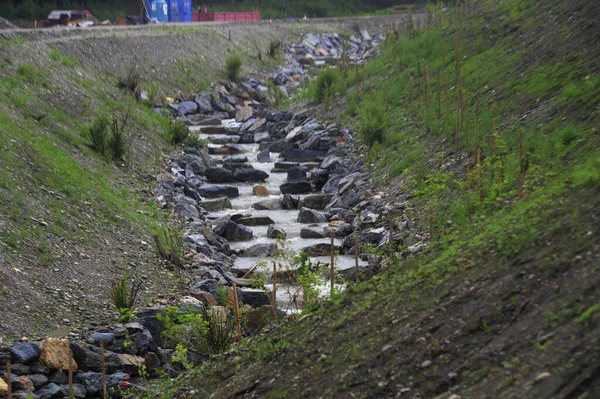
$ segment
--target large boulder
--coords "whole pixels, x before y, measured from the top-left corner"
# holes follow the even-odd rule
[[[228,197],[219,198],[208,200],[204,200],[199,203],[199,207],[200,206],[209,212],[217,212],[222,211],[225,209],[231,209],[232,207],[231,202]]]
[[[236,223],[241,224],[247,226],[266,226],[273,225],[274,221],[270,218],[266,216],[257,216],[253,217],[251,216],[249,217],[243,217],[235,220]]]
[[[301,199],[299,206],[314,209],[321,210],[325,209],[327,205],[331,200],[333,198],[333,194],[312,194],[305,197]]]
[[[307,208],[301,208],[301,209],[298,215],[297,221],[300,223],[322,223],[327,222],[327,215],[323,212]]]
[[[271,161],[270,152],[268,148],[266,148],[258,153],[257,156],[257,161],[260,163],[267,163]]]
[[[240,168],[235,171],[233,175],[234,179],[241,182],[261,182],[265,180],[269,177],[268,173],[260,170],[247,168]]]
[[[300,233],[300,237],[304,239],[318,239],[325,238],[325,235],[321,232],[314,229],[306,228],[302,228]]]
[[[68,339],[47,338],[43,343],[40,354],[40,362],[51,369],[66,370],[70,370],[77,371],[78,367],[77,364],[73,358]]]
[[[281,193],[286,194],[301,194],[311,192],[312,189],[310,183],[307,181],[296,181],[294,182],[288,182],[281,185],[280,188]]]
[[[277,245],[273,243],[260,243],[250,247],[243,251],[240,255],[242,257],[263,257],[272,256],[277,250]]]
[[[310,173],[310,179],[311,181],[314,185],[317,190],[321,190],[322,188],[327,182],[329,178],[329,173],[327,170],[318,168],[320,169],[313,169]]]
[[[60,386],[54,383],[49,383],[34,393],[41,399],[49,399],[58,397],[61,393],[60,390]],[[102,381],[101,379],[100,382]]]
[[[251,208],[258,210],[278,210],[283,209],[281,201],[278,199],[264,199],[266,200],[259,201],[253,204]]]
[[[222,183],[231,182],[235,181],[233,174],[230,170],[222,167],[218,167],[214,168],[208,168],[206,172],[206,176],[209,182],[216,183]]]
[[[195,206],[188,203],[178,203],[173,209],[173,213],[179,215],[180,215],[187,219],[195,219],[199,217],[199,213],[197,208]]]
[[[199,107],[198,104],[192,101],[182,101],[184,102],[179,103],[177,107],[178,111],[182,114],[185,115],[192,114],[198,112]]]
[[[294,166],[294,167],[289,168],[287,172],[287,182],[307,181],[308,179],[306,171],[302,168],[298,166]]]
[[[231,198],[239,196],[239,190],[236,186],[224,185],[204,184],[199,188],[199,192],[203,197],[210,198],[216,198],[227,197]]]
[[[209,113],[213,111],[213,108],[211,104],[211,97],[208,95],[203,95],[201,96],[196,96],[195,98],[195,102],[198,106],[200,111],[203,113]]]
[[[249,228],[231,221],[227,221],[224,226],[217,231],[215,230],[216,233],[229,241],[247,241],[252,240],[253,236],[253,231]],[[217,229],[217,227],[214,228]]]
[[[185,164],[185,168],[189,168],[194,174],[199,175],[203,175],[210,166],[211,164],[210,157],[205,152],[205,150],[201,150],[200,155],[193,154],[191,153],[185,154],[180,158],[180,162],[182,162]]]
[[[289,149],[284,149],[280,156],[286,161],[299,162],[304,162],[319,161],[323,159],[326,155],[327,151],[313,150],[306,150],[294,148]]]
[[[287,233],[280,227],[274,225],[270,225],[267,230],[267,237],[270,238],[276,239],[281,238],[285,239],[287,237]]]
[[[247,288],[243,288],[239,289],[238,295],[241,302],[255,308],[270,304],[269,298],[265,291],[261,289]]]
[[[318,244],[317,244],[302,248],[302,252],[306,253],[310,256],[316,256],[314,257],[323,256],[329,256],[331,253],[331,244],[329,243],[320,243]],[[338,247],[334,246],[334,251],[341,249]]]
[[[11,353],[11,357],[13,361],[17,361],[23,363],[28,363],[39,358],[40,356],[40,350],[37,344],[27,342],[21,342],[9,348],[9,352]]]

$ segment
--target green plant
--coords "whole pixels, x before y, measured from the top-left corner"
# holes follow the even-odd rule
[[[277,40],[271,40],[269,44],[269,50],[268,52],[269,56],[274,57],[278,54],[277,53],[280,49],[282,44],[281,41]]]
[[[314,94],[313,99],[315,102],[320,103],[327,99],[331,96],[333,87],[336,83],[340,81],[340,76],[339,72],[335,69],[331,67],[327,67],[321,71],[317,77],[315,84]]]
[[[137,268],[134,272],[133,278],[131,278],[128,269],[123,269],[121,276],[118,282],[112,284],[109,290],[109,296],[112,303],[120,312],[122,321],[127,320],[133,315],[132,310],[133,309],[139,292],[141,288],[141,279]]]
[[[169,225],[168,227],[163,229],[159,235],[154,235],[153,237],[157,254],[161,257],[171,262],[176,266],[180,268],[184,265],[185,261],[184,254],[185,256],[185,245],[183,239],[183,233],[180,227]]]
[[[381,105],[373,101],[363,105],[359,117],[359,132],[362,139],[370,148],[376,143],[383,143],[386,126],[383,110]]]
[[[254,348],[254,353],[261,361],[268,362],[274,359],[281,354],[287,351],[289,345],[287,340],[283,339],[278,340],[271,340],[259,345]]]
[[[192,350],[197,353],[205,356],[213,354],[221,353],[229,349],[235,338],[235,319],[225,307],[217,307],[201,306],[200,308],[191,306],[184,309],[173,307],[168,308],[164,315],[160,315],[160,319],[165,323],[165,330],[163,334],[166,338],[177,344],[181,345],[188,350]]]
[[[228,80],[237,81],[239,78],[243,64],[243,60],[241,56],[237,53],[227,56],[225,63],[225,73]]]
[[[129,113],[125,117],[120,120],[116,117],[113,117],[109,125],[110,134],[107,140],[107,146],[113,158],[117,160],[121,159],[128,153],[131,142],[132,136],[130,136],[127,130],[127,125],[129,118]]]
[[[177,145],[185,143],[188,139],[190,135],[190,131],[188,127],[183,123],[179,121],[170,121],[166,133],[167,139],[170,144]]]
[[[122,89],[127,90],[132,93],[135,93],[140,81],[140,75],[136,71],[133,65],[128,72],[127,76],[119,78],[117,85],[118,88]]]
[[[101,113],[102,114],[97,114],[88,130],[88,136],[91,142],[91,146],[95,151],[99,153],[104,154],[106,150],[108,135],[108,129],[109,121],[105,114]]]

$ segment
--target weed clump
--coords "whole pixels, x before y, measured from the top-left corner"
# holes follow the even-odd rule
[[[89,138],[91,142],[91,146],[93,150],[99,153],[104,154],[106,150],[107,139],[108,135],[108,130],[109,120],[104,114],[100,114],[93,120],[92,124],[89,128],[88,133]]]
[[[381,106],[374,102],[370,102],[361,110],[359,117],[359,132],[362,139],[370,148],[376,143],[382,143],[384,139],[384,132],[386,128],[384,113]]]
[[[134,93],[138,87],[140,80],[140,75],[135,71],[133,66],[126,77],[120,77],[117,84],[118,88],[130,91],[132,93]]]
[[[126,116],[121,120],[117,117],[108,118],[103,112],[95,117],[91,125],[88,129],[88,137],[91,143],[90,145],[93,150],[108,157],[115,159],[122,159],[128,153],[131,142],[131,137],[127,130],[127,126],[129,115]]]
[[[168,125],[166,129],[165,134],[166,139],[170,144],[177,145],[183,145],[199,149],[204,147],[206,143],[196,134],[190,131],[188,127],[181,122],[177,121],[169,121]]]
[[[124,321],[130,317],[138,295],[141,285],[141,280],[138,274],[134,274],[134,278],[130,284],[130,276],[128,271],[124,268],[120,280],[116,283],[112,284],[109,290],[109,296],[112,303],[119,311],[121,315],[120,320]]]
[[[340,81],[340,75],[338,71],[330,67],[327,67],[320,72],[316,80],[315,89],[313,99],[318,103],[322,102],[330,97],[332,88],[336,83]]]
[[[237,81],[239,78],[243,64],[243,60],[241,56],[237,53],[231,55],[227,57],[225,64],[225,72],[227,79],[233,81]]]

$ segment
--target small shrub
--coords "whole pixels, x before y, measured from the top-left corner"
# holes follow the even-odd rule
[[[256,347],[255,349],[255,353],[260,360],[267,362],[272,360],[287,350],[289,346],[287,340],[283,339],[278,341],[269,341]]]
[[[228,310],[222,307],[216,307],[202,306],[201,308],[191,307],[184,310],[177,307],[172,307],[168,308],[165,314],[159,316],[165,325],[165,330],[163,334],[166,338],[183,347],[205,356],[222,353],[229,349],[233,343],[235,338],[235,319]]]
[[[139,84],[140,78],[139,74],[135,71],[133,66],[128,73],[127,77],[120,77],[117,86],[121,89],[126,89],[133,93],[135,92]]]
[[[18,74],[22,77],[25,82],[30,83],[34,83],[36,79],[36,74],[31,64],[26,64],[21,65],[17,69],[17,74]]]
[[[104,154],[106,149],[108,134],[108,129],[109,121],[107,117],[103,114],[98,114],[94,119],[91,125],[88,130],[88,136],[91,142],[91,146],[95,151],[99,153]]]
[[[377,142],[382,143],[384,138],[384,132],[386,127],[384,113],[381,105],[375,102],[371,102],[366,104],[362,109],[359,116],[359,132],[364,142],[370,147]]]
[[[240,75],[243,63],[243,59],[240,55],[236,53],[231,55],[227,57],[225,64],[225,72],[227,79],[233,81],[237,81]]]
[[[127,129],[127,124],[129,116],[128,115],[120,121],[117,117],[114,117],[109,125],[110,134],[108,138],[107,144],[113,159],[122,159],[129,150],[130,138]]]
[[[314,100],[319,103],[320,103],[329,98],[333,87],[340,79],[340,75],[338,71],[331,67],[327,67],[321,71],[317,77],[315,85]]]
[[[168,126],[166,134],[168,142],[174,145],[184,144],[190,135],[190,131],[188,127],[184,123],[177,121],[171,121]]]
[[[128,271],[124,268],[120,280],[112,285],[109,290],[109,296],[112,303],[119,311],[121,315],[121,319],[130,318],[141,286],[141,280],[137,271],[137,269],[130,284],[130,277]]]
[[[277,40],[272,40],[269,45],[269,50],[268,52],[269,56],[274,58],[280,49],[282,45],[281,41]]]
[[[169,261],[178,267],[182,267],[185,262],[185,245],[183,239],[183,233],[181,228],[170,226],[162,231],[161,236],[157,235],[153,236],[155,243],[155,247],[158,255],[164,259]]]

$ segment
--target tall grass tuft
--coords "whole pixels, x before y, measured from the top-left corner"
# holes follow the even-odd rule
[[[103,114],[101,114],[96,116],[88,130],[88,136],[91,142],[92,149],[99,153],[104,154],[106,150],[107,144],[109,119]]]
[[[238,54],[236,53],[231,55],[226,58],[225,67],[225,72],[227,79],[233,81],[237,81],[239,78],[243,64],[243,58]]]
[[[385,116],[381,106],[376,101],[367,102],[359,114],[359,132],[362,139],[370,148],[377,142],[382,143],[384,140],[384,133],[387,125],[385,122]]]
[[[327,67],[321,71],[317,77],[315,85],[315,89],[313,99],[318,103],[320,103],[327,99],[331,94],[332,89],[335,84],[340,81],[340,74],[335,68]]]
[[[124,268],[120,280],[116,283],[112,284],[109,290],[109,296],[112,303],[119,311],[122,315],[126,314],[132,310],[135,304],[141,285],[141,280],[137,272],[135,273],[131,283],[130,282],[130,276],[128,271]]]

